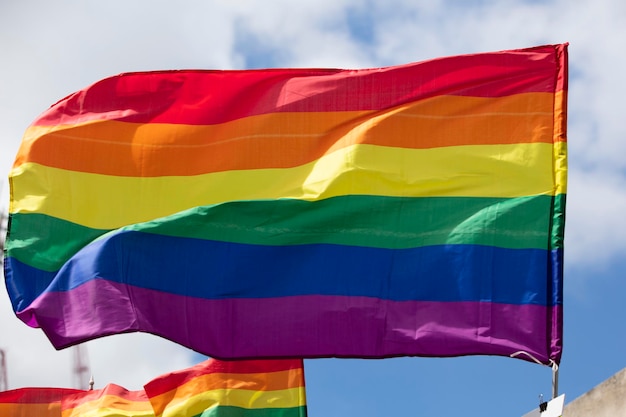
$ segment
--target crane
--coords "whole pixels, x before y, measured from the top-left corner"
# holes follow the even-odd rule
[[[92,378],[90,378],[90,372],[87,358],[87,354],[86,347],[79,345],[75,345],[73,348],[73,375],[74,379],[73,384],[74,387],[80,389],[85,389],[88,383],[90,390],[93,386]]]
[[[0,392],[8,390],[8,382],[6,365],[5,352],[3,349],[0,349]]]

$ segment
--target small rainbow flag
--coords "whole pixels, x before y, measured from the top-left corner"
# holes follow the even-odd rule
[[[211,359],[188,369],[161,376],[145,385],[144,388],[151,401],[155,415],[160,417],[306,417],[307,413],[303,363],[302,359],[286,360],[219,361]]]
[[[193,70],[128,73],[104,79],[59,101],[37,118],[26,132],[10,176],[11,198],[5,269],[7,286],[16,315],[29,325],[42,328],[57,349],[110,334],[138,331],[153,333],[215,358],[451,356],[480,354],[508,356],[522,350],[544,363],[560,361],[562,346],[563,241],[567,179],[566,117],[567,44],[516,50],[448,57],[393,67],[356,70],[322,69],[281,69],[226,71]]]
[[[160,376],[144,386],[144,390],[132,391],[111,383],[101,390],[81,390],[61,388],[23,388],[0,392],[0,417],[212,417],[307,417],[303,361],[299,359],[275,360],[225,361],[210,359],[192,367]]]

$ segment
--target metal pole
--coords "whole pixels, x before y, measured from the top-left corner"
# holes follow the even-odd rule
[[[552,370],[552,399],[555,399],[558,395],[558,384],[559,370],[558,365],[554,364],[553,363]]]

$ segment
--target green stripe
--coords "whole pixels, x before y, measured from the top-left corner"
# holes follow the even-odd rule
[[[273,408],[249,409],[231,406],[221,406],[212,407],[193,417],[307,417],[307,410],[306,406],[295,407],[291,408]],[[167,412],[163,416],[167,416]]]
[[[90,242],[109,231],[108,230],[94,229],[86,227],[45,215],[33,213],[29,214],[10,214],[10,232],[7,237],[6,247],[8,256],[12,256],[21,261],[30,265],[46,271],[56,271],[75,253]]]
[[[562,224],[550,224],[563,218],[553,214],[564,205],[564,195],[555,196],[540,195],[519,198],[437,197],[412,198],[369,196],[345,196],[316,201],[295,200],[291,199],[231,202],[217,205],[199,207],[149,222],[128,226],[127,229],[165,235],[259,245],[289,245],[322,243],[397,249],[446,244],[474,244],[510,248],[554,249],[562,247]],[[104,234],[106,230],[91,229],[41,214],[16,214],[11,217],[11,234],[7,245],[8,255],[37,268],[49,271],[56,270],[83,245]]]
[[[552,211],[552,217],[553,223],[551,227],[552,232],[551,237],[550,248],[563,248],[565,221],[566,216],[565,213],[566,198],[566,194],[560,194],[554,199],[554,203]]]

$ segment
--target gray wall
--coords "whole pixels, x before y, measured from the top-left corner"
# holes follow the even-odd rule
[[[563,417],[622,417],[626,416],[626,368],[569,403],[564,408]]]

